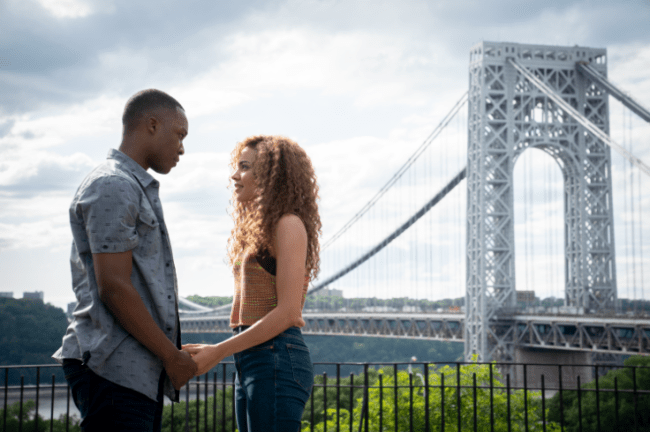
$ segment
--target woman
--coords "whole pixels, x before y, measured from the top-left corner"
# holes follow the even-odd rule
[[[182,347],[193,356],[198,368],[197,375],[206,373],[227,356],[234,355],[236,369],[235,394],[236,414],[239,431],[299,431],[302,414],[313,384],[313,366],[300,330],[303,325],[302,312],[308,283],[319,271],[319,237],[321,226],[317,205],[318,191],[315,174],[310,160],[302,148],[287,138],[275,136],[253,136],[238,144],[231,155],[234,210],[232,214],[235,224],[228,242],[228,259],[235,277],[235,288],[230,324],[235,336],[216,345],[189,344]]]

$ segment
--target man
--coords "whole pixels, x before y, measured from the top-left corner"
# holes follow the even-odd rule
[[[70,207],[70,220],[73,237],[71,260],[72,279],[77,305],[61,347],[52,357],[61,362],[75,402],[82,416],[82,429],[88,431],[160,431],[163,395],[178,401],[178,390],[195,374],[196,366],[189,354],[181,351],[177,283],[171,248],[158,193],[159,183],[146,171],[150,168],[161,174],[168,174],[184,153],[183,140],[188,132],[188,122],[183,108],[175,99],[163,92],[151,89],[136,93],[126,104],[123,115],[123,135],[119,151],[110,149],[107,160],[86,177],[77,191]]]

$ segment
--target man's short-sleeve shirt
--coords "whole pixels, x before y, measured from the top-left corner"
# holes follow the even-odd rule
[[[72,284],[77,301],[72,320],[63,339],[62,347],[52,356],[57,360],[70,359],[82,359],[93,372],[110,381],[139,392],[154,400],[157,396],[159,380],[163,369],[162,361],[124,330],[100,299],[92,259],[92,254],[132,251],[133,263],[131,281],[154,320],[170,340],[180,348],[180,330],[178,317],[177,282],[171,247],[159,198],[159,183],[137,163],[120,151],[111,150],[106,161],[91,172],[84,180],[75,194],[69,212],[73,241],[71,255]],[[173,400],[177,400],[178,394],[167,377],[164,392]]]

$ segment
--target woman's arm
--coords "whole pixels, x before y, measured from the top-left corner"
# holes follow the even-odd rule
[[[305,281],[305,267],[307,252],[307,233],[304,225],[299,216],[288,214],[280,218],[277,224],[274,239],[274,246],[277,264],[276,277],[277,306],[247,330],[216,345],[189,344],[183,346],[183,350],[193,355],[193,359],[198,365],[197,375],[204,374],[215,366],[224,358],[266,341],[276,336],[288,328],[294,326],[304,327],[304,322],[301,317],[303,289]]]

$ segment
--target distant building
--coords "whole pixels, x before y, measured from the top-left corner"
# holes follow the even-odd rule
[[[387,306],[367,306],[362,309],[363,312],[382,312],[386,313],[391,312],[396,312],[397,310],[396,308]]]
[[[0,292],[0,298],[12,298],[14,297],[14,293],[12,292]]]
[[[529,304],[533,303],[535,300],[535,291],[518,291],[520,290],[516,291],[517,298],[517,302],[520,302],[524,303]]]
[[[44,301],[44,292],[40,291],[36,291],[34,292],[23,292],[23,299],[34,300]]]
[[[343,297],[343,292],[341,291],[343,290],[323,288],[318,294],[318,295],[325,296],[339,297]]]

